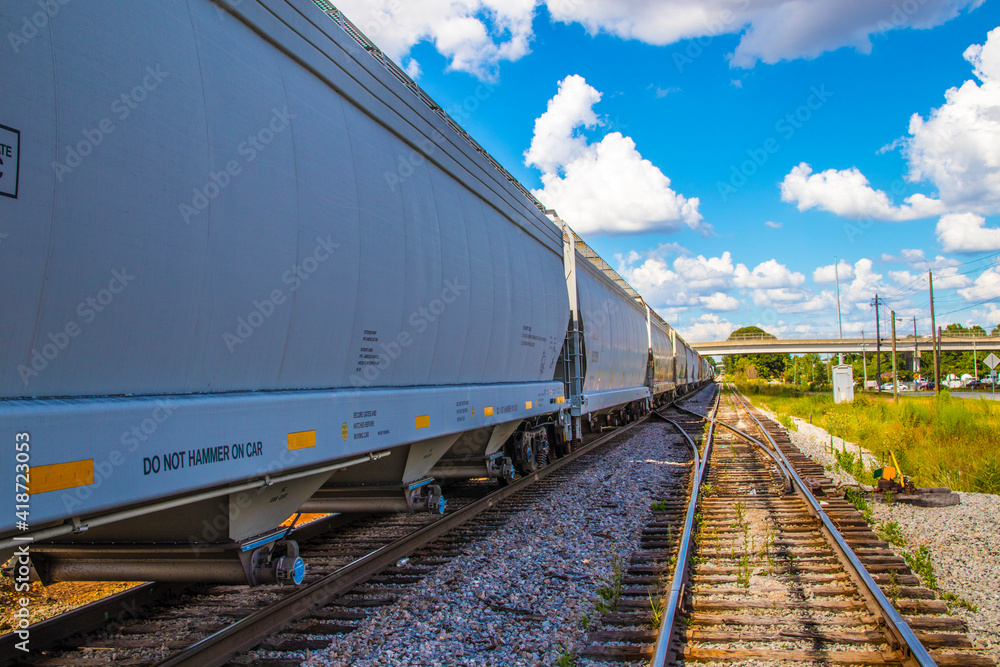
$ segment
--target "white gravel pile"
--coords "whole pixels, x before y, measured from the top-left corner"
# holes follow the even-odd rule
[[[583,618],[596,622],[596,589],[610,573],[616,555],[627,561],[630,552],[638,549],[640,532],[650,516],[650,505],[664,487],[681,483],[690,468],[690,450],[670,426],[655,421],[626,435],[628,441],[599,458],[591,458],[590,468],[512,517],[506,530],[468,547],[464,555],[441,567],[406,592],[397,603],[375,611],[350,634],[334,637],[329,651],[306,657],[303,664],[363,667],[378,665],[437,665],[516,666],[553,665],[563,655],[581,647],[585,634]]]
[[[901,504],[873,503],[873,523],[897,522],[907,543],[906,547],[890,546],[897,553],[914,550],[922,545],[928,547],[940,590],[955,594],[977,606],[978,610],[973,613],[952,604],[953,615],[965,619],[969,626],[969,635],[975,645],[986,648],[988,655],[1000,664],[1000,495],[959,492],[961,504],[952,507],[924,508]],[[792,442],[805,454],[826,466],[832,466],[836,459],[829,453],[830,433],[801,419],[793,417],[799,431],[789,431]],[[841,484],[857,484],[851,475],[830,469],[826,473]],[[833,437],[834,448],[857,453],[858,445]],[[877,460],[866,450],[862,449],[867,465]]]

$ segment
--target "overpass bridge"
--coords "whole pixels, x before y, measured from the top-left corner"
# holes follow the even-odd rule
[[[875,353],[878,341],[874,338],[789,339],[753,336],[732,340],[691,343],[692,348],[702,355],[715,356],[738,354],[753,354],[858,353]],[[940,351],[967,351],[1000,352],[1000,336],[941,336]],[[911,336],[896,339],[897,353],[913,353],[915,348],[920,352],[929,352],[933,350],[933,341],[931,336],[915,338]],[[882,337],[881,342],[881,352],[892,352],[892,337]]]

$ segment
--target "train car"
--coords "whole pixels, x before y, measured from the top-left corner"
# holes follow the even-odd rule
[[[0,17],[0,29],[17,37],[15,57],[0,59],[0,143],[6,147],[0,190],[0,219],[16,221],[0,263],[0,437],[18,446],[0,449],[0,466],[31,465],[23,512],[0,517],[0,558],[30,537],[34,564],[42,581],[85,579],[298,583],[304,574],[297,547],[278,524],[299,511],[443,511],[440,481],[486,476],[505,480],[577,441],[583,424],[602,426],[634,418],[649,407],[650,398],[697,385],[689,348],[617,277],[574,247],[575,233],[551,222],[542,206],[331,5],[307,0],[151,0],[141,3],[65,4],[43,30],[26,31],[13,11]]]
[[[111,542],[234,544],[244,557],[218,565],[219,578],[267,580],[291,546],[274,549],[283,532],[273,529],[325,485],[333,485],[328,510],[358,501],[438,506],[428,473],[467,431],[487,430],[480,454],[487,462],[522,419],[551,412],[564,389],[553,377],[569,318],[561,231],[477,150],[311,1],[277,0],[232,2],[156,0],[142,3],[69,4],[1,66],[0,124],[18,154],[16,197],[0,197],[0,218],[17,223],[4,241],[0,429],[6,443],[25,433],[31,453],[30,526],[34,534],[109,554],[91,575],[106,567],[129,580],[129,555],[110,546]],[[14,516],[0,518],[3,549],[13,549]],[[172,561],[157,576],[194,577]],[[51,578],[69,577],[54,556],[46,568]],[[4,447],[0,464],[14,470],[14,449]],[[3,32],[20,30],[13,12],[7,12]],[[190,568],[209,572],[203,549]]]

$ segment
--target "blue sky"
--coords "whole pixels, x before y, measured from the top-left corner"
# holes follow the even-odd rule
[[[839,256],[844,333],[871,335],[876,321],[870,302],[876,293],[925,334],[930,328],[926,272],[933,269],[939,325],[954,321],[992,327],[1000,322],[1000,43],[1000,6],[996,0],[810,0],[667,0],[657,3],[616,0],[407,0],[350,0],[337,5],[530,190],[551,206],[691,341],[722,339],[739,326],[754,324],[785,337],[832,336],[838,327],[832,263]]]

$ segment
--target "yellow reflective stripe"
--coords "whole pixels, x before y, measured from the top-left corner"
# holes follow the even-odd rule
[[[53,491],[94,484],[94,463],[93,459],[79,461],[40,466],[31,466],[28,485],[29,493],[33,495]]]
[[[425,428],[429,427],[430,423],[430,419],[429,415],[424,415],[420,416],[415,416],[415,428],[418,429]]]
[[[494,412],[494,410],[492,406],[488,406],[484,408],[484,416],[493,416]]]
[[[559,404],[560,404],[564,403],[565,399],[563,396],[560,396],[556,398],[556,402]]]
[[[526,401],[525,404],[525,409],[527,410],[531,410],[533,405],[532,401]]]
[[[288,434],[288,451],[314,447],[316,444],[316,430],[309,431],[297,432]]]

